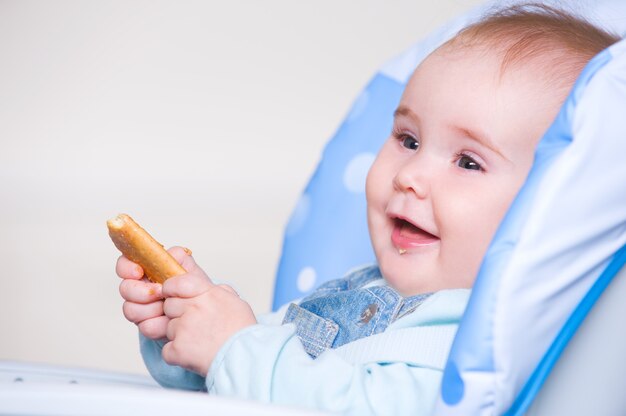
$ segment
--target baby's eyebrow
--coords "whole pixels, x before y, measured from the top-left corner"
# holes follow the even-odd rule
[[[413,121],[418,122],[419,118],[412,110],[405,106],[399,106],[394,112],[394,118],[396,118],[400,116],[404,116],[412,119]]]
[[[453,130],[454,129],[458,131],[465,136],[475,141],[481,145],[489,149],[503,158],[508,161],[509,160],[499,149],[492,140],[485,136],[481,134],[479,134],[468,128],[453,126]]]

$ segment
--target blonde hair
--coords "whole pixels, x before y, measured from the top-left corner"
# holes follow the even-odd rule
[[[520,64],[533,63],[540,64],[546,75],[552,75],[551,80],[570,86],[586,64],[597,54],[614,43],[620,40],[619,36],[595,26],[583,18],[557,8],[537,3],[525,3],[511,6],[493,11],[479,21],[464,28],[452,39],[444,45],[451,48],[482,46],[501,55],[501,75],[509,68]]]

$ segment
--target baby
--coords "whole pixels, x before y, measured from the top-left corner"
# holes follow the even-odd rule
[[[533,162],[534,148],[554,118],[581,70],[593,56],[619,39],[565,12],[543,6],[527,5],[503,9],[470,26],[429,55],[413,72],[395,113],[393,129],[368,174],[366,190],[368,226],[378,264],[355,271],[344,278],[326,283],[311,295],[272,314],[256,317],[249,306],[229,285],[216,285],[181,247],[169,250],[188,272],[159,285],[145,281],[141,268],[122,256],[117,263],[126,318],[139,326],[143,356],[152,375],[163,385],[277,403],[305,406],[351,414],[429,414],[437,396],[442,374],[441,364],[409,351],[391,338],[395,332],[413,333],[415,342],[447,353],[452,337],[439,336],[458,324],[487,247],[508,208],[524,181]],[[424,327],[431,331],[420,340]]]

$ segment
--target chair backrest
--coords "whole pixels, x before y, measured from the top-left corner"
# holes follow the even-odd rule
[[[602,273],[626,241],[626,192],[621,191],[626,179],[626,166],[619,159],[626,151],[626,141],[622,139],[626,83],[621,75],[626,73],[623,41],[594,59],[584,72],[555,122],[539,145],[531,175],[503,222],[486,257],[450,356],[437,409],[438,414],[477,414],[482,412],[520,414],[525,411],[563,350],[567,337],[556,337],[560,333],[575,330],[584,316],[579,313],[571,320],[572,311],[589,309],[597,298],[587,296],[601,275],[609,283],[615,273]],[[302,296],[322,281],[340,276],[351,268],[374,260],[366,231],[364,188],[365,172],[388,133],[392,115],[404,84],[415,67],[427,54],[494,3],[490,2],[458,18],[412,48],[404,55],[384,66],[357,101],[347,119],[325,150],[322,160],[288,226],[278,276],[274,307]],[[626,3],[619,0],[578,1],[574,9],[620,33],[626,32]],[[534,368],[547,373],[537,375]]]
[[[626,244],[626,193],[622,189],[626,179],[626,165],[621,160],[621,153],[626,151],[624,108],[626,104],[626,41],[622,41],[599,54],[587,65],[555,120],[537,147],[534,165],[526,182],[501,225],[485,258],[474,287],[473,293],[453,345],[444,375],[439,414],[473,414],[479,409],[488,409],[494,413],[523,414],[539,387],[560,355],[571,336],[626,259],[621,250]]]
[[[287,302],[305,296],[321,283],[342,276],[352,269],[375,261],[367,229],[364,188],[366,174],[379,149],[391,130],[393,115],[407,80],[415,68],[430,52],[450,38],[462,28],[478,18],[491,7],[501,4],[502,0],[493,0],[454,19],[414,45],[401,55],[384,64],[357,98],[344,121],[326,146],[319,164],[296,205],[284,234],[283,245],[275,282],[273,309],[277,309]],[[621,0],[580,0],[575,3],[577,8],[592,18],[621,33],[626,25],[615,16],[623,15],[624,5]],[[543,0],[544,3],[562,4],[561,0]]]

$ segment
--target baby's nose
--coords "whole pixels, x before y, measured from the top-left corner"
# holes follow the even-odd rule
[[[397,191],[414,193],[417,197],[422,199],[427,197],[430,187],[429,171],[427,164],[415,157],[409,160],[400,167],[394,178],[394,187]]]

